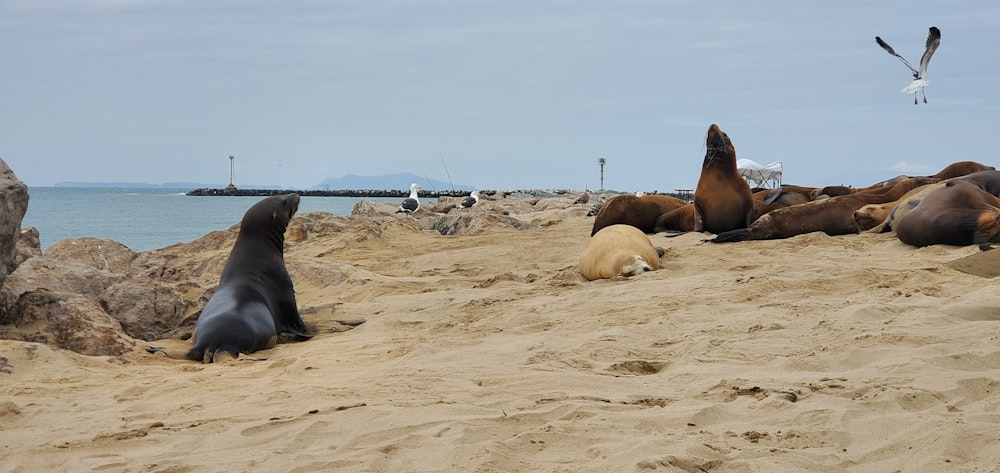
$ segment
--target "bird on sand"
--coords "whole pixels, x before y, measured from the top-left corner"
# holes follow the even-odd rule
[[[941,35],[940,31],[937,27],[931,26],[929,30],[924,52],[919,63],[919,69],[915,69],[907,60],[894,51],[894,49],[884,41],[880,37],[876,36],[876,43],[892,55],[897,57],[900,61],[910,69],[914,78],[913,82],[901,90],[903,93],[914,93],[914,103],[918,104],[916,93],[920,90],[923,94],[923,102],[928,103],[923,89],[930,83],[925,78],[929,62],[932,56],[940,44]]]

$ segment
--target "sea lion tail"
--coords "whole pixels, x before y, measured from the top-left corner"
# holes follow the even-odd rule
[[[743,228],[719,233],[715,238],[706,240],[715,243],[722,243],[746,241],[751,231],[751,228]]]

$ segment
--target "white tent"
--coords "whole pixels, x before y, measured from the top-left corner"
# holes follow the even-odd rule
[[[737,168],[741,176],[749,182],[754,183],[756,187],[766,187],[775,188],[780,187],[783,165],[781,161],[775,161],[765,166],[755,161],[748,159],[742,158],[737,160]]]

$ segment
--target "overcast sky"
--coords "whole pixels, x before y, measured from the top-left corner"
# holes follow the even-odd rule
[[[235,185],[254,183],[306,189],[329,177],[407,172],[485,189],[599,189],[598,156],[606,157],[605,188],[668,191],[697,184],[708,126],[716,122],[732,138],[738,155],[761,163],[784,162],[784,183],[808,185],[845,184],[866,185],[871,175],[930,174],[954,161],[969,159],[1000,166],[995,140],[1000,129],[997,87],[1000,82],[1000,3],[995,0],[938,2],[849,0],[832,2],[782,1],[623,0],[429,1],[381,0],[293,1],[227,0],[0,0],[0,156],[29,186],[48,186],[60,181],[229,182],[229,155],[235,155]],[[877,34],[916,65],[931,25],[942,30],[942,42],[929,67],[928,104],[913,105],[913,97],[899,91],[913,79],[906,67],[875,44]]]

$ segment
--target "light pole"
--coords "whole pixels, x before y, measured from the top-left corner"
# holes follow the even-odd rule
[[[600,191],[604,191],[604,167],[606,163],[606,159],[603,156],[598,158],[598,163],[600,167]]]
[[[235,188],[234,183],[233,185],[234,169],[234,156],[230,154],[229,158],[231,165],[230,179],[229,183],[227,187],[227,190],[234,190]]]

